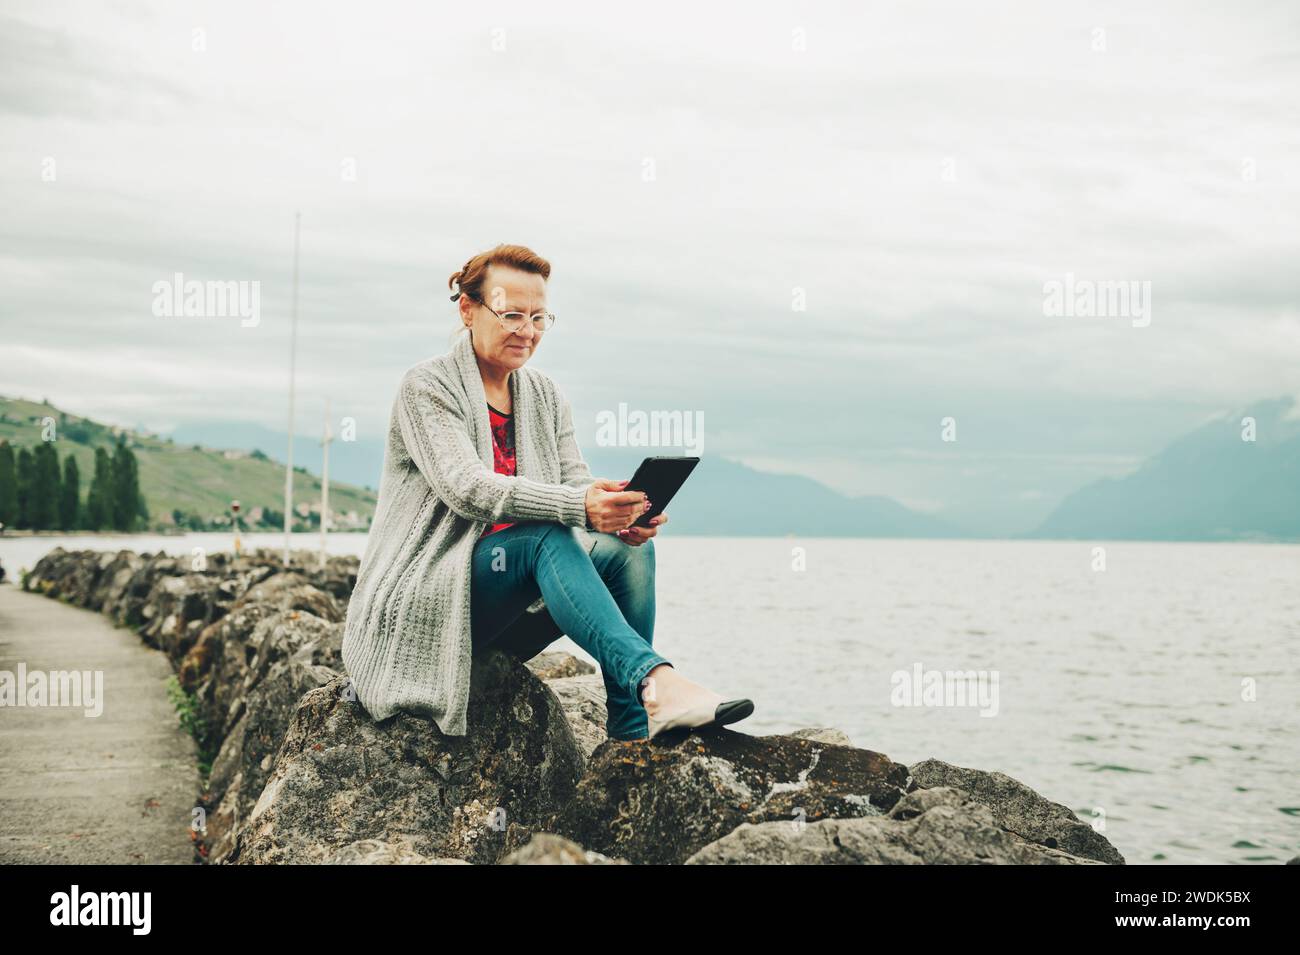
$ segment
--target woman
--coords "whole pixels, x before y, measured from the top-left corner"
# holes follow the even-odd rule
[[[642,493],[622,490],[627,481],[594,480],[576,442],[570,405],[547,374],[526,367],[555,318],[545,307],[549,263],[522,245],[502,245],[474,257],[449,279],[463,328],[448,354],[418,362],[404,373],[393,407],[376,512],[348,611],[341,656],[359,700],[373,719],[382,720],[401,710],[429,715],[445,735],[465,735],[472,656],[489,649],[504,649],[526,660],[565,633],[600,663],[607,691],[609,736],[623,741],[740,721],[754,710],[750,700],[728,700],[682,677],[651,645],[655,609],[653,539],[668,517],[661,513],[648,529],[631,526],[649,505]]]

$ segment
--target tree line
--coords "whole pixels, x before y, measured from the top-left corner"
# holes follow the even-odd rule
[[[134,531],[147,527],[148,510],[139,486],[138,461],[121,435],[111,454],[102,446],[95,448],[94,469],[85,499],[80,495],[81,477],[76,459],[70,452],[61,464],[53,442],[41,441],[31,448],[21,447],[15,450],[8,441],[0,441],[0,520],[6,528],[41,530],[101,530]]]

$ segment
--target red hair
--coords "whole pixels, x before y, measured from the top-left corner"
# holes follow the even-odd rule
[[[529,273],[540,274],[544,280],[550,278],[551,264],[526,246],[514,244],[500,244],[492,249],[475,255],[461,269],[450,276],[447,286],[455,291],[451,297],[454,302],[463,294],[478,302],[484,301],[482,293],[488,267],[494,264],[511,267]]]

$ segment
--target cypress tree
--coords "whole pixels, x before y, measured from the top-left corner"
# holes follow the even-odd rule
[[[139,488],[138,475],[138,466],[134,454],[126,444],[125,435],[121,435],[113,455],[112,470],[113,493],[111,500],[113,520],[113,527],[120,531],[129,531],[134,529],[143,512],[147,513]]]
[[[60,525],[60,504],[62,489],[62,478],[58,455],[52,442],[44,441],[37,445],[33,453],[34,477],[29,504],[29,514],[32,528],[40,530],[57,529]]]
[[[79,468],[73,454],[69,453],[65,459],[63,480],[60,501],[60,528],[66,531],[77,528],[79,524],[80,484]]]
[[[137,502],[136,515],[139,520],[139,526],[143,528],[147,528],[150,514],[145,497],[139,489],[138,480],[138,464],[136,470],[136,498]]]
[[[112,514],[111,502],[112,496],[112,467],[110,458],[106,449],[102,446],[95,448],[95,459],[94,470],[87,498],[87,528],[91,530],[102,530],[111,526]]]
[[[129,529],[130,514],[134,508],[126,503],[129,499],[126,495],[126,486],[129,482],[129,471],[125,459],[125,436],[119,436],[113,454],[111,464],[111,486],[109,498],[110,510],[110,525],[113,530],[123,531]]]
[[[8,440],[0,442],[0,523],[11,528],[17,526],[18,514],[18,495],[16,465],[14,451]]]
[[[19,449],[16,462],[17,518],[14,525],[21,528],[28,528],[32,526],[30,518],[30,501],[34,479],[34,463],[32,453],[24,447]]]

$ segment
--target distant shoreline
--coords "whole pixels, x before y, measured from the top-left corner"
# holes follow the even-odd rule
[[[945,537],[884,535],[880,536],[808,534],[724,534],[677,531],[671,536],[746,539],[839,540],[970,543],[1015,542],[1072,543],[1100,545],[1133,544],[1211,544],[1300,546],[1300,538],[1128,538],[1106,537],[970,536]],[[227,529],[201,530],[143,530],[127,532],[115,531],[6,529],[0,530],[0,540],[11,539],[76,537],[102,538],[181,537],[193,534],[221,534],[233,536],[233,532]],[[369,534],[369,528],[331,529],[328,533],[330,537]],[[241,536],[283,535],[283,530],[241,530]],[[319,529],[292,531],[292,537],[319,537]]]

